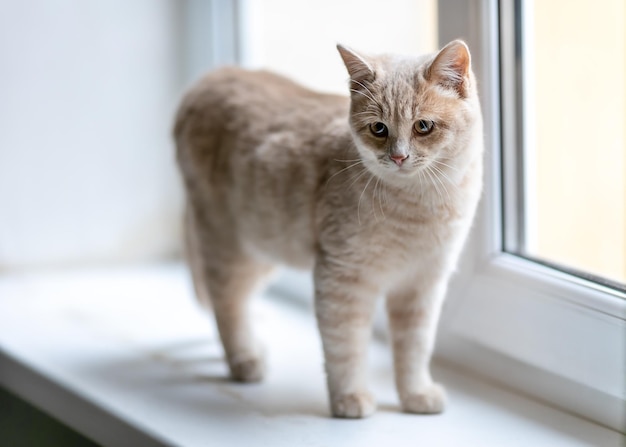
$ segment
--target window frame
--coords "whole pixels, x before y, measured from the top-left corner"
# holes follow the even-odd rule
[[[509,130],[518,129],[519,107],[515,101],[522,98],[514,73],[520,74],[519,51],[510,45],[516,10],[513,0],[472,0],[465,2],[439,0],[439,35],[441,44],[460,37],[466,40],[472,52],[473,68],[477,76],[485,123],[486,163],[484,192],[473,229],[459,264],[458,272],[451,282],[446,311],[443,315],[438,342],[440,355],[449,361],[552,404],[620,431],[626,432],[626,297],[624,293],[565,273],[504,251],[503,246],[519,243],[509,235],[519,235],[518,228],[506,232],[502,222],[518,222],[525,192],[516,187],[525,158],[518,148],[522,137]],[[501,31],[509,34],[508,41],[501,39]]]
[[[188,85],[211,69],[224,65],[241,63],[242,58],[242,42],[243,28],[246,24],[242,19],[242,12],[246,7],[245,0],[234,0],[230,1],[216,0],[189,0],[182,5],[182,25],[181,32],[183,36],[186,51],[183,57],[185,81]]]

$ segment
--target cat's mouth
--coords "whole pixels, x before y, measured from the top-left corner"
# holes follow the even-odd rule
[[[379,157],[379,162],[384,168],[388,172],[405,177],[409,177],[415,175],[420,171],[427,168],[428,163],[427,160],[421,157],[407,157],[401,164],[394,161],[392,161],[389,156]]]

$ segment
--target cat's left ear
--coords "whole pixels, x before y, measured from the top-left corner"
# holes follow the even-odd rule
[[[363,83],[365,81],[372,82],[375,76],[372,64],[364,57],[355,52],[355,51],[340,44],[337,44],[337,48],[348,71],[352,80]]]
[[[466,44],[460,40],[454,40],[445,46],[437,55],[426,72],[426,78],[431,81],[437,83],[446,88],[453,89],[463,98],[467,97],[469,93],[470,83],[471,61],[470,53]]]

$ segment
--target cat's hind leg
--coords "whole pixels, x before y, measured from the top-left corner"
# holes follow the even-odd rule
[[[265,367],[264,357],[262,348],[254,337],[252,331],[249,312],[249,299],[261,282],[273,270],[272,266],[255,261],[243,253],[233,241],[228,241],[228,237],[223,235],[219,236],[208,228],[195,228],[193,213],[187,213],[186,242],[195,245],[187,249],[197,297],[201,303],[209,301],[214,314],[232,379],[241,382],[257,382],[263,378]]]
[[[185,208],[184,223],[184,241],[185,255],[190,271],[196,297],[199,303],[208,310],[211,306],[208,289],[204,275],[205,266],[202,258],[198,236],[194,217],[192,213],[189,203]]]
[[[244,256],[231,254],[221,259],[218,266],[212,263],[205,269],[208,288],[218,328],[230,370],[231,376],[234,380],[244,382],[253,382],[260,381],[263,377],[265,368],[262,348],[253,336],[249,312],[249,298],[261,280],[267,276],[272,269],[266,265],[258,263]]]

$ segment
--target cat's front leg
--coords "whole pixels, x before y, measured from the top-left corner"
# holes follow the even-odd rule
[[[333,416],[347,418],[360,418],[368,416],[376,410],[376,403],[367,385],[367,354],[371,331],[373,309],[378,292],[375,286],[355,272],[347,272],[341,268],[324,263],[317,263],[315,270],[315,307],[318,324],[322,339],[331,409]]]
[[[444,388],[433,381],[430,372],[430,362],[435,342],[438,321],[445,292],[447,278],[422,277],[416,284],[393,291],[387,297],[387,304],[393,347],[396,386],[404,412],[428,414],[443,412],[446,396]]]

